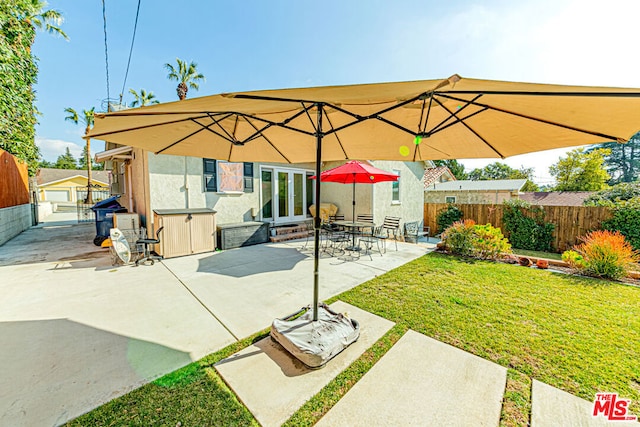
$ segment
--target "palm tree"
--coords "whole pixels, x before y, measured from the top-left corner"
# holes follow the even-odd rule
[[[89,132],[94,123],[95,106],[88,110],[83,110],[81,117],[73,108],[69,107],[64,110],[69,115],[64,119],[72,122],[77,125],[81,122],[85,125],[85,135]],[[86,143],[87,185],[88,189],[85,203],[89,204],[93,203],[91,187],[92,183],[92,173],[91,175],[92,167],[90,144],[90,139],[87,138]]]
[[[44,26],[44,29],[47,33],[62,36],[64,39],[69,40],[67,34],[58,26],[63,23],[64,19],[61,13],[56,10],[48,10],[42,11],[43,8],[47,6],[47,3],[39,0],[31,0],[33,13],[24,17],[24,21],[32,25],[36,28],[42,30]]]
[[[196,70],[197,64],[193,61],[189,64],[176,57],[177,65],[176,69],[172,64],[168,63],[165,64],[165,68],[169,71],[167,78],[170,80],[174,80],[179,82],[177,88],[177,94],[180,100],[184,100],[187,96],[188,88],[198,90],[199,86],[198,81],[205,81],[205,76]]]
[[[129,91],[135,98],[133,102],[131,103],[131,107],[151,105],[152,104],[158,104],[159,102],[155,97],[152,91],[148,92],[141,88],[139,95],[135,90],[130,88]]]

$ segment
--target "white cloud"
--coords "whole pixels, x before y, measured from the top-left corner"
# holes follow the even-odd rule
[[[57,160],[58,156],[63,155],[68,147],[73,157],[78,158],[82,153],[83,147],[75,143],[63,140],[42,138],[36,138],[35,141],[36,145],[40,148],[41,155],[43,159],[53,162]]]

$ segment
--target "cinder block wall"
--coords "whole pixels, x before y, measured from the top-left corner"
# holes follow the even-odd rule
[[[24,204],[22,205],[14,206],[0,209],[0,245],[2,245],[11,239],[30,227],[32,222],[31,215],[31,204]]]

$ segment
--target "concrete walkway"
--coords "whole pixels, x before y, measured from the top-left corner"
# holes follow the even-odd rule
[[[301,250],[304,242],[269,244],[167,260],[152,266],[112,266],[109,251],[93,245],[95,224],[77,224],[73,214],[53,214],[45,223],[30,229],[0,247],[0,367],[0,425],[22,426],[59,425],[137,387],[246,336],[268,327],[273,319],[293,312],[312,301],[312,250]],[[431,249],[427,246],[400,243],[398,252],[392,249],[385,256],[363,257],[359,262],[341,262],[333,258],[322,258],[320,265],[320,298],[326,299],[425,254]]]

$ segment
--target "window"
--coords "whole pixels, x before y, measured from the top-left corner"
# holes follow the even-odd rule
[[[210,159],[203,159],[203,166],[204,186],[205,192],[217,192],[216,177],[216,160]]]
[[[398,170],[391,170],[394,174],[398,175],[398,180],[392,182],[392,202],[400,202],[400,171]]]
[[[253,192],[253,163],[238,163],[221,161],[217,161],[213,159],[203,159],[203,166],[204,188],[206,192]]]
[[[456,203],[456,197],[454,196],[446,196],[445,199],[445,203],[451,204]]]

